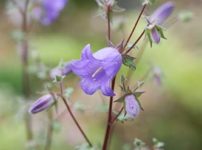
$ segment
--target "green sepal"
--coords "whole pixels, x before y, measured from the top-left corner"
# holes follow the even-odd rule
[[[139,91],[132,94],[137,98],[139,98],[142,94],[146,93],[143,91]]]
[[[136,66],[134,60],[135,58],[131,56],[127,55],[122,55],[122,61],[124,65],[128,67],[132,70],[135,70],[136,68]]]
[[[147,35],[151,48],[153,43],[151,36],[151,30],[147,29],[145,30],[146,32],[146,37]]]
[[[167,39],[164,34],[163,31],[162,27],[158,26],[156,26],[156,28],[161,37],[161,38],[166,39]]]

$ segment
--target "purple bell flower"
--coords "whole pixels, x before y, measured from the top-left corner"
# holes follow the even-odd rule
[[[134,118],[135,117],[139,114],[141,109],[139,104],[134,95],[127,95],[125,98],[125,109],[128,117]]]
[[[45,95],[41,97],[32,104],[29,110],[29,113],[33,114],[46,110],[52,106],[55,102],[53,95],[49,94]]]
[[[43,14],[41,18],[41,23],[44,25],[49,25],[57,19],[60,13],[64,8],[67,3],[68,0],[53,0],[55,1],[49,0],[42,0],[42,6],[44,10],[43,9]]]
[[[105,96],[113,96],[115,95],[112,89],[111,88],[111,81],[118,72],[119,71],[122,64],[122,57],[118,50],[114,48],[110,47],[107,47],[100,50],[92,54],[91,49],[89,44],[87,45],[86,45],[82,51],[81,59],[80,60],[76,60],[71,63],[71,69],[73,73],[74,73],[81,78],[81,82],[80,83],[81,87],[86,94],[92,95],[96,90],[100,89]]]
[[[166,19],[170,16],[174,9],[174,4],[171,2],[167,2],[165,3],[158,8],[154,12],[151,16],[147,18],[148,25],[147,28],[148,29],[150,30],[150,36],[153,42],[157,43],[157,45],[160,41],[160,39],[162,35],[162,33],[160,33],[160,30],[162,30],[160,26],[163,24]]]

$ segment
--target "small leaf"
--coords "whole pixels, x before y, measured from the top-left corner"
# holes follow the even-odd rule
[[[137,69],[136,68],[136,66],[134,60],[135,58],[131,56],[127,55],[122,55],[123,60],[122,58],[122,60],[124,65],[128,67],[133,70]]]

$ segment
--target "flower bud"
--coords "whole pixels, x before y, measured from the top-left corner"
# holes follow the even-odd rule
[[[125,98],[125,109],[128,116],[132,118],[136,117],[139,113],[140,111],[140,106],[134,95],[127,95]]]
[[[46,110],[52,106],[55,102],[53,95],[49,94],[45,95],[41,97],[32,104],[29,110],[29,113],[33,114]]]

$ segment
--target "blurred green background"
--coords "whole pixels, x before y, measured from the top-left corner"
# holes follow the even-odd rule
[[[180,0],[175,1],[176,9],[169,22],[182,11],[193,11],[193,18],[190,22],[184,23],[179,21],[171,24],[166,32],[167,40],[163,40],[159,45],[155,45],[151,48],[147,46],[145,53],[134,75],[138,77],[146,71],[150,63],[160,66],[163,71],[163,85],[158,86],[149,79],[143,88],[146,92],[141,99],[145,110],[134,120],[123,124],[118,122],[114,130],[111,150],[120,149],[124,143],[132,143],[135,138],[139,138],[151,145],[152,138],[155,137],[164,142],[167,150],[202,150],[202,50],[202,29],[201,31],[202,21],[201,15],[202,2],[199,0]],[[80,57],[80,53],[85,44],[91,43],[93,50],[96,50],[106,46],[106,25],[104,21],[97,16],[97,8],[96,3],[92,0],[70,0],[67,6],[57,21],[50,26],[46,27],[37,26],[31,36],[32,43],[32,48],[38,52],[41,59],[48,67],[55,67],[61,59],[66,61]],[[0,6],[0,15],[1,19],[0,24],[0,120],[0,150],[22,150],[25,146],[25,134],[22,113],[24,109],[21,96],[21,66],[15,43],[11,35],[14,28],[7,18],[5,11],[5,1],[1,1]],[[79,100],[90,109],[84,113],[75,112],[93,142],[102,142],[105,128],[106,117],[106,113],[91,113],[100,102],[100,95],[97,93],[92,97],[85,95],[80,89],[77,83],[77,77],[69,76],[65,86],[72,86],[77,90],[73,94],[73,100]],[[68,114],[63,114],[58,119],[61,124],[61,128],[59,132],[54,133],[52,150],[68,150],[77,144],[82,143],[83,139],[77,130]],[[138,0],[120,0],[120,4],[128,10],[121,15],[127,23],[121,31],[116,31],[117,20],[113,23],[114,28],[113,33],[113,41],[116,43],[120,42],[121,38],[129,33],[141,5]],[[33,116],[36,132],[40,131],[41,135],[36,135],[39,140],[44,138],[43,123],[47,121],[45,113]],[[31,85],[32,83],[33,100],[38,97],[43,89],[42,81],[32,76]],[[157,1],[157,3],[145,12],[148,14],[163,1]],[[143,28],[144,21],[143,18],[138,28],[140,32]],[[60,110],[64,110],[63,105]],[[133,39],[135,41],[136,33]]]

